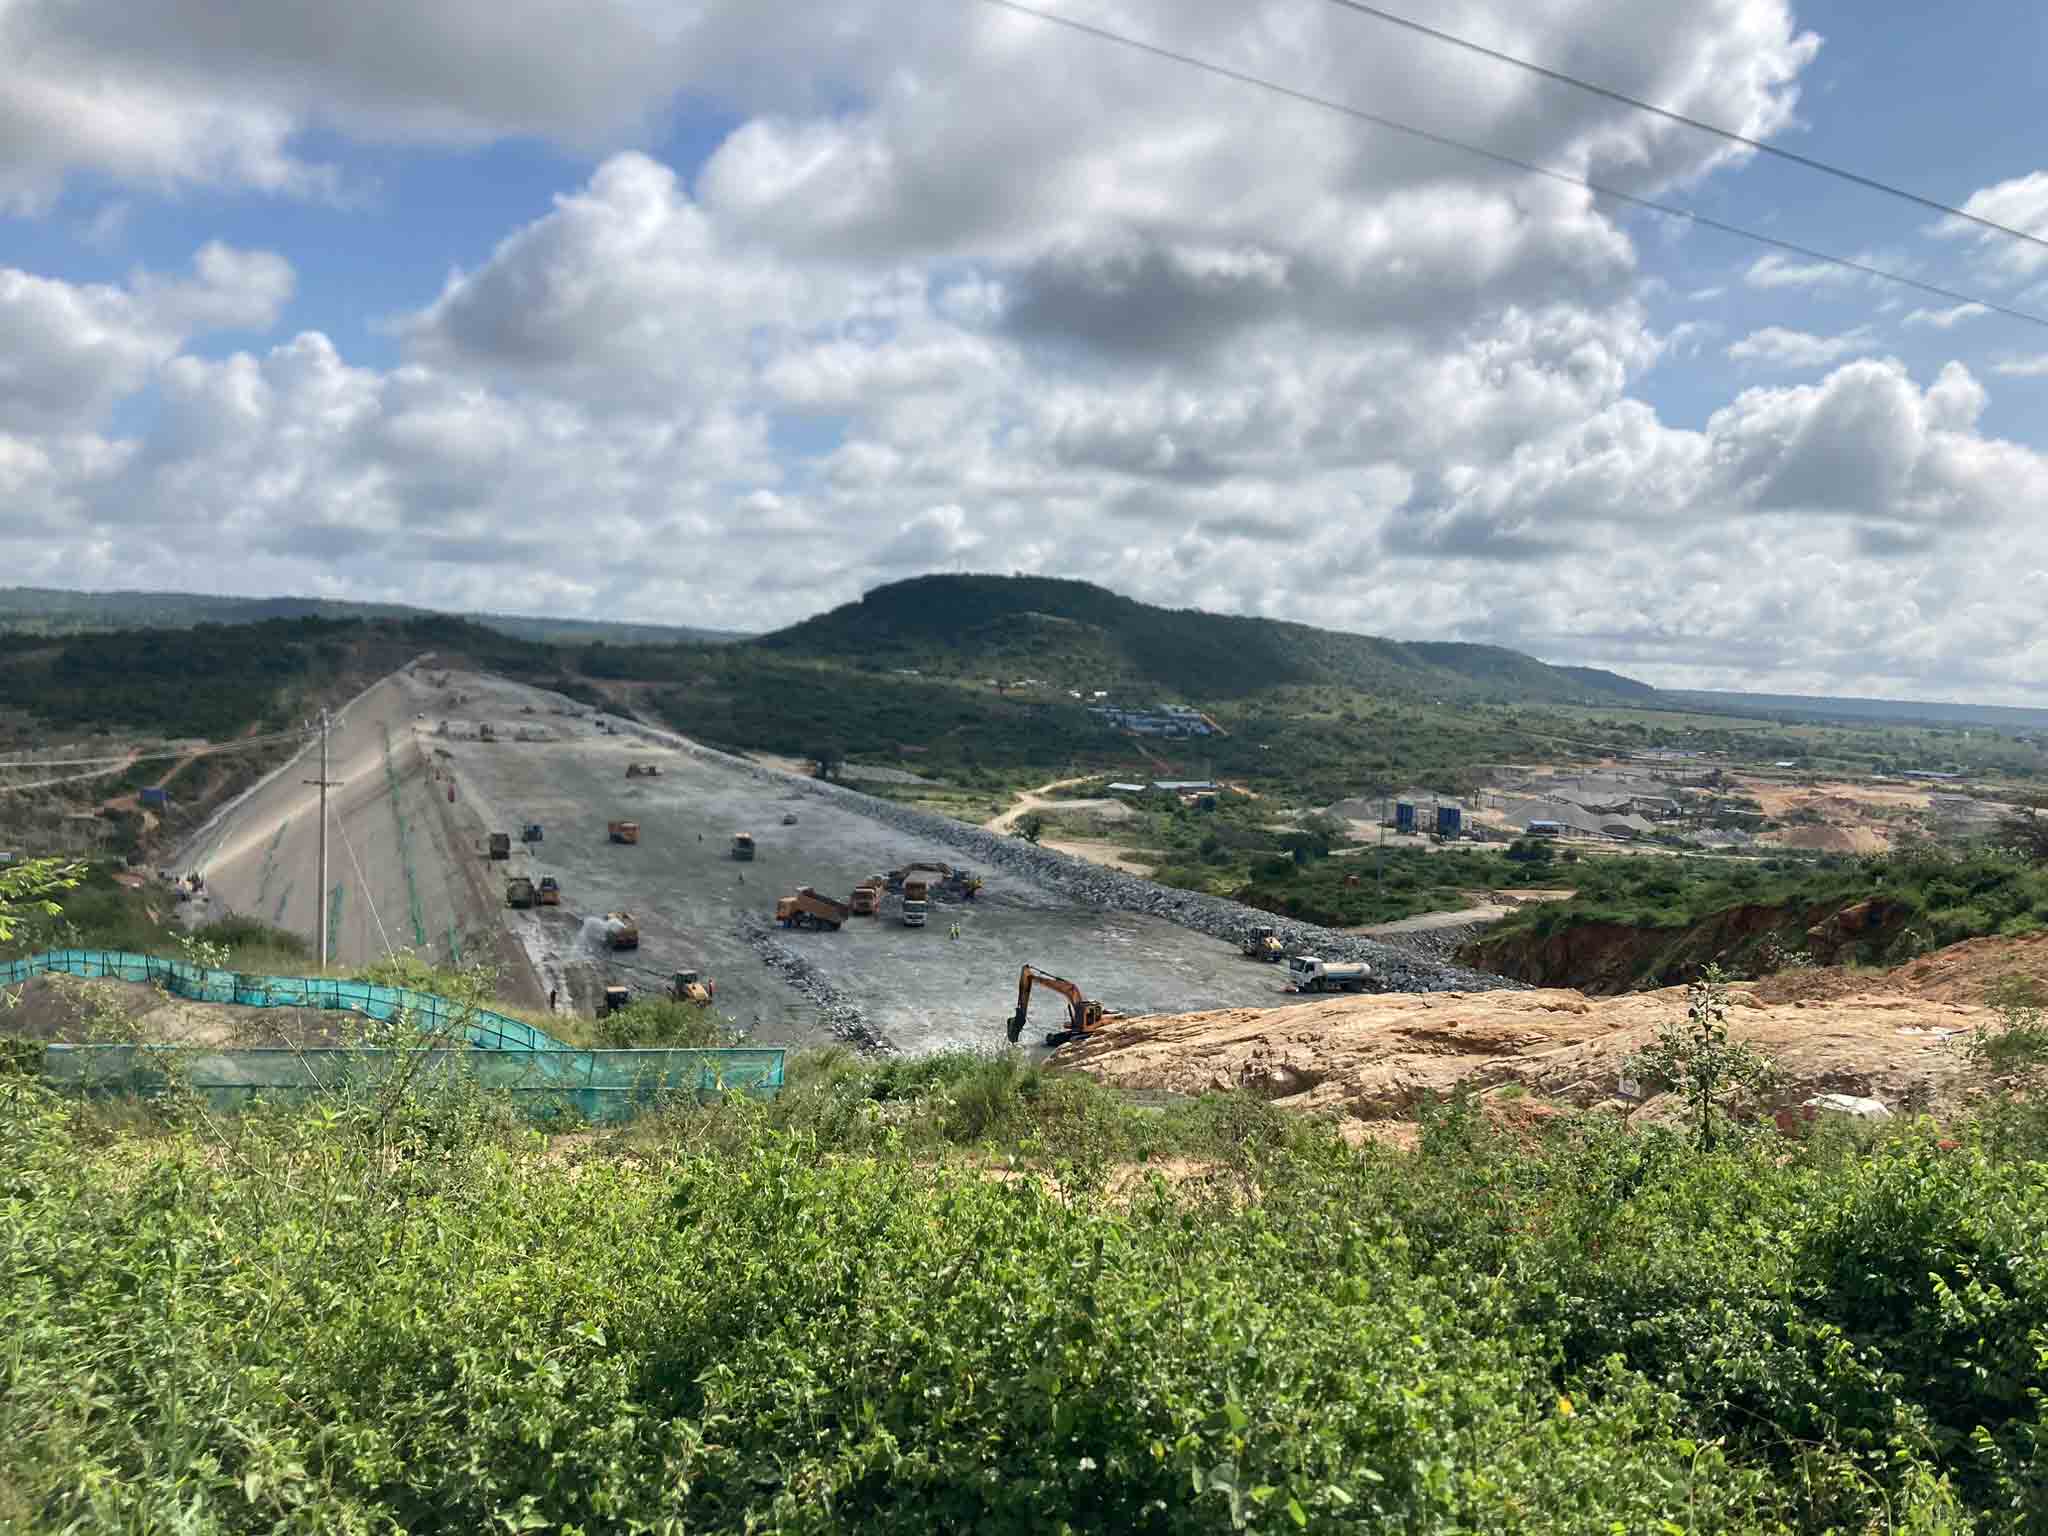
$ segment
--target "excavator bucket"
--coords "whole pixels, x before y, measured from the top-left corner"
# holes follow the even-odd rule
[[[1009,1018],[1007,1026],[1007,1039],[1013,1045],[1019,1042],[1025,1023],[1025,1010],[1019,1009]]]

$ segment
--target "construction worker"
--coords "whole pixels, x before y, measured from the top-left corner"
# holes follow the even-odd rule
[[[558,1012],[558,989],[551,988],[549,995],[549,1003],[550,1013]]]
[[[958,940],[961,935],[960,925],[956,921],[949,927],[949,938],[953,940]]]

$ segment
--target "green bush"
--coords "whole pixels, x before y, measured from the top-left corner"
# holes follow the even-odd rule
[[[2043,1530],[2048,1203],[2040,1143],[1962,1131],[1953,1148],[1917,1128],[1793,1144],[1738,1135],[1703,1157],[1676,1135],[1584,1118],[1530,1148],[1461,1105],[1430,1113],[1419,1153],[1359,1152],[1242,1094],[1141,1114],[1099,1086],[1002,1057],[959,1055],[867,1065],[835,1052],[796,1060],[780,1101],[678,1110],[559,1158],[482,1106],[411,1094],[372,1125],[355,1105],[302,1109],[124,1130],[1,1078],[0,1527],[132,1530],[610,1530],[1682,1532]],[[1168,1149],[1206,1162],[1179,1187],[1145,1176],[1143,1158]],[[1015,1177],[973,1152],[1018,1136]],[[1135,1177],[1108,1185],[1104,1158],[1129,1160]]]

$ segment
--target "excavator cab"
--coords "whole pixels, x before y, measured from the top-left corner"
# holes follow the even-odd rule
[[[1086,999],[1075,983],[1027,964],[1020,971],[1016,1010],[1008,1021],[1007,1036],[1011,1044],[1019,1042],[1027,1020],[1030,997],[1034,985],[1042,985],[1058,993],[1068,1001],[1067,1028],[1045,1034],[1045,1045],[1055,1048],[1074,1040],[1087,1038],[1100,1029],[1104,1016],[1104,1006],[1098,1001]]]

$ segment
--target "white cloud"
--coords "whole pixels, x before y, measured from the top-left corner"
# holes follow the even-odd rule
[[[1754,332],[1725,349],[1729,358],[1740,363],[1787,369],[1807,369],[1823,367],[1851,354],[1870,350],[1878,344],[1868,326],[1835,336],[1824,336],[1773,326]]]
[[[1744,279],[1750,286],[1764,288],[1801,287],[1821,289],[1843,288],[1856,281],[1859,275],[1847,268],[1828,262],[1800,262],[1778,252],[1769,252],[1755,261],[1745,272]]]
[[[2025,241],[1953,216],[1944,218],[1933,227],[1938,236],[1969,241],[1978,264],[1987,275],[2004,280],[2026,280],[2048,271],[2048,246]],[[2048,171],[2038,171],[1977,190],[1961,206],[1966,213],[2048,240]]]
[[[2048,354],[2037,354],[2031,356],[2007,358],[1993,364],[1993,372],[2007,377],[2048,377]]]
[[[1723,297],[1727,291],[1724,286],[1709,286],[1694,290],[1688,294],[1688,298],[1691,302],[1700,303],[1709,302]]]
[[[1917,308],[1904,315],[1903,324],[1910,326],[1949,330],[1961,322],[1988,314],[1989,310],[1984,305],[1976,303],[1963,303],[1944,309]]]
[[[74,432],[96,428],[118,400],[136,391],[193,335],[227,328],[260,329],[269,326],[292,289],[292,268],[275,253],[240,250],[215,242],[198,252],[191,276],[174,278],[139,272],[127,287],[68,283],[0,267],[0,389],[0,429]]]

